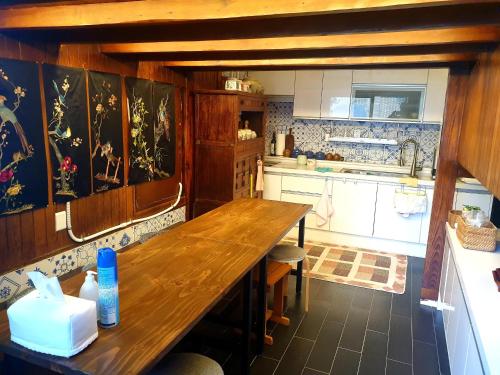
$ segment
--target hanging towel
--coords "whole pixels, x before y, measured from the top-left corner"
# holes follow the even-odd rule
[[[419,191],[406,191],[396,190],[394,196],[394,208],[401,216],[406,217],[413,214],[425,213],[427,210],[427,198],[425,192]]]
[[[256,185],[255,190],[258,191],[263,191],[264,189],[263,167],[263,163],[262,160],[258,160],[257,163],[257,168]]]
[[[320,227],[326,224],[328,220],[333,213],[333,208],[328,193],[328,186],[327,181],[325,181],[324,188],[322,195],[320,199],[317,204],[316,211],[316,224]]]

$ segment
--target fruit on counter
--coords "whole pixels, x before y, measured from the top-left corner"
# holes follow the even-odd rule
[[[324,152],[319,151],[319,153],[318,151],[315,155],[315,158],[318,160],[325,160],[325,156],[326,157]]]
[[[286,157],[291,157],[292,151],[289,149],[284,149],[283,156]]]
[[[326,157],[326,160],[332,161],[333,159],[333,154],[331,153],[327,153],[325,159]]]

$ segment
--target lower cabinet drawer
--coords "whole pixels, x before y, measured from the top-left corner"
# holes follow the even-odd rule
[[[282,193],[281,197],[281,201],[284,201],[294,203],[310,204],[313,205],[313,212],[308,213],[306,216],[305,227],[308,228],[313,229],[330,230],[330,219],[324,225],[320,226],[317,225],[317,217],[315,213],[316,206],[320,198],[320,196],[303,195],[286,193]]]
[[[290,176],[283,176],[282,181],[282,190],[287,191],[292,191],[317,194],[322,194],[324,189],[326,179],[306,177]],[[327,181],[329,191],[331,191],[331,180]]]

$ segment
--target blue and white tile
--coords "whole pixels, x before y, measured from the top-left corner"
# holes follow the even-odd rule
[[[8,300],[16,295],[22,291],[22,286],[13,274],[11,273],[0,277],[0,303]]]

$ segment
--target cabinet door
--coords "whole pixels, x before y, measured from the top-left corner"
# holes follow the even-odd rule
[[[249,72],[249,78],[257,80],[263,85],[265,95],[294,96],[295,71],[291,70],[289,71],[253,71]]]
[[[320,116],[323,71],[297,71],[296,74],[294,95],[294,104],[293,115],[294,117],[315,118],[319,118]]]
[[[316,195],[297,194],[287,193],[282,193],[281,200],[284,201],[294,203],[311,204],[313,207],[312,211],[306,215],[305,226],[307,228],[325,230],[329,230],[330,226],[330,221],[328,220],[324,225],[320,226],[317,225],[317,220],[315,212],[319,201],[321,197]]]
[[[362,83],[385,84],[426,84],[428,77],[428,69],[371,69],[366,70],[353,70],[353,83]]]
[[[443,68],[439,69],[429,69],[424,111],[423,122],[437,122],[441,123],[443,120],[444,107],[445,103],[448,78],[448,68]]]
[[[394,196],[396,189],[400,189],[400,185],[391,185],[379,184],[377,198],[375,221],[374,230],[374,237],[417,243],[419,242],[422,217],[422,214],[416,214],[405,217],[401,216],[394,208]],[[414,189],[406,188],[409,191]]]
[[[324,70],[321,109],[321,118],[349,118],[352,81],[352,70]]]
[[[273,175],[264,173],[264,186],[263,197],[264,199],[280,201],[281,199],[281,185],[282,177],[279,175]]]
[[[482,367],[481,361],[477,347],[473,334],[471,327],[469,326],[467,330],[468,332],[468,344],[466,361],[464,374],[466,375],[470,374],[479,375],[485,374]]]
[[[333,214],[331,218],[331,231],[363,236],[372,236],[373,232],[374,215],[377,190],[377,183],[362,182],[354,180],[333,180],[332,196]]]
[[[423,244],[427,244],[428,236],[430,225],[431,214],[433,201],[433,196],[434,190],[432,189],[426,189],[425,192],[426,192],[427,200],[427,210],[425,214],[423,214],[422,218],[422,222],[420,234],[420,240],[419,242]]]

